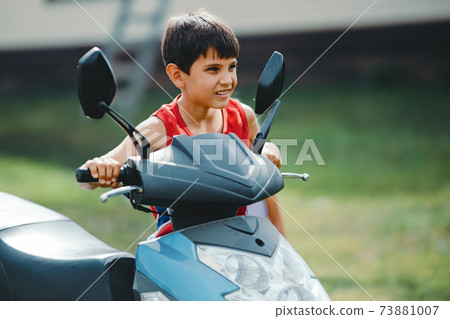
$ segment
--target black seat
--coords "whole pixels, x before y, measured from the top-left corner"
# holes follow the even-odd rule
[[[96,238],[70,219],[54,211],[12,195],[0,192],[0,300],[133,300],[133,292],[132,288],[135,268],[135,260],[133,255],[113,248]]]

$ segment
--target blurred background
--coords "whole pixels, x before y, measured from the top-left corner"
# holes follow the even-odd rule
[[[160,39],[166,23],[171,16],[203,8],[232,26],[240,42],[239,83],[235,96],[248,105],[252,105],[260,72],[275,49],[285,56],[286,78],[281,110],[269,137],[273,139],[295,139],[298,145],[290,145],[281,170],[311,174],[309,182],[288,181],[279,196],[287,239],[306,260],[333,300],[450,300],[450,181],[450,129],[450,2],[446,0],[341,0],[216,1],[98,0],[0,0],[0,191],[20,196],[65,214],[114,247],[133,252],[137,241],[146,239],[154,230],[153,217],[133,211],[125,199],[115,198],[102,205],[97,201],[102,189],[87,193],[78,188],[74,179],[74,170],[88,159],[105,153],[121,141],[126,135],[108,119],[95,121],[84,118],[77,99],[76,74],[78,59],[93,46],[101,46],[110,60],[119,84],[119,91],[113,106],[136,125],[178,94],[166,77],[159,51]],[[318,165],[314,154],[300,166],[297,160],[305,139],[313,139],[326,165]],[[345,273],[350,274],[364,289]]]

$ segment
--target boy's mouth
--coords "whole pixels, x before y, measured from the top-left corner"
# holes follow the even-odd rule
[[[223,95],[221,96],[229,94],[231,90],[229,88],[228,90],[220,91],[219,91],[214,94],[219,95]]]

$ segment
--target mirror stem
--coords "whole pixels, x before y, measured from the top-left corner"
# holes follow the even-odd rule
[[[274,102],[270,109],[270,111],[262,125],[254,140],[253,147],[252,151],[256,154],[261,154],[263,148],[273,121],[278,110],[279,108],[280,102],[277,98]]]
[[[112,109],[103,101],[99,103],[99,106],[104,108],[107,114],[119,125],[123,128],[131,139],[141,158],[147,160],[149,155],[150,145],[148,141],[145,136],[144,136],[130,123],[118,113]],[[135,136],[136,134],[140,140],[140,145]]]

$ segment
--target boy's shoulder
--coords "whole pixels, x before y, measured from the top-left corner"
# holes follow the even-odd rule
[[[242,102],[238,99],[234,98],[230,98],[230,101],[236,105],[240,105],[244,110],[244,111],[249,112],[253,112],[254,114],[254,112],[253,108]]]
[[[253,108],[244,103],[243,103],[236,99],[232,99],[235,101],[237,101],[242,108],[246,116],[248,121],[253,123],[256,119],[256,116],[254,111]]]
[[[152,147],[151,145],[152,150],[158,149],[165,145],[166,139],[165,140],[166,134],[166,129],[164,124],[162,120],[155,116],[150,116],[138,125],[137,128],[140,132],[150,140]]]
[[[166,129],[163,122],[161,119],[155,116],[149,116],[149,117],[140,123],[137,127],[138,130],[145,135],[152,134],[156,132],[158,132],[165,135]]]

